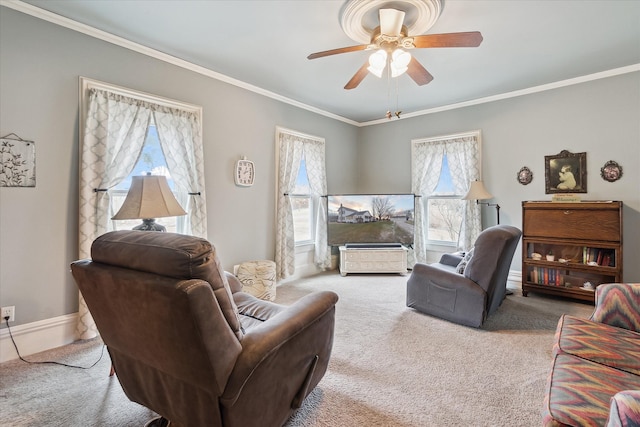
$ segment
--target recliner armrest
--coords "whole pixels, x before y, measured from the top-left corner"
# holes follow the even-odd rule
[[[227,271],[224,272],[226,277],[232,294],[242,291],[243,286],[239,279],[233,274]]]
[[[441,256],[439,263],[441,264],[448,265],[453,267],[457,267],[457,266],[462,260],[464,256],[464,253],[446,253]]]
[[[332,344],[335,307],[338,297],[334,292],[322,291],[306,295],[283,311],[254,328],[245,335],[241,343],[243,349],[238,359],[220,401],[225,405],[232,406],[250,381],[252,376],[256,376],[262,364],[270,363],[268,376],[273,379],[290,377],[297,374],[293,369],[292,363],[297,357],[310,358],[322,350],[330,352]],[[280,352],[287,352],[291,355],[279,357],[273,357]],[[311,329],[322,326],[323,335],[316,330]],[[264,384],[265,390],[267,393],[269,384]],[[328,362],[328,353],[324,364]],[[330,329],[323,324],[330,324]]]

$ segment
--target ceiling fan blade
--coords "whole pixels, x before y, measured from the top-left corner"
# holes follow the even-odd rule
[[[478,47],[483,40],[481,33],[477,31],[471,32],[447,33],[441,34],[437,34],[413,36],[413,43],[416,48],[454,47]]]
[[[394,9],[380,9],[379,12],[380,30],[381,34],[389,36],[399,36],[401,31],[405,15],[405,12]]]
[[[307,59],[314,59],[328,56],[332,55],[352,52],[357,51],[366,50],[369,45],[359,45],[355,46],[352,46],[340,48],[319,52],[313,53],[308,56]]]
[[[413,56],[408,65],[407,73],[415,82],[417,84],[421,86],[426,84],[433,80],[434,77],[416,60]]]
[[[363,65],[354,75],[344,87],[344,89],[350,90],[356,88],[363,80],[367,76],[369,64],[367,60]]]

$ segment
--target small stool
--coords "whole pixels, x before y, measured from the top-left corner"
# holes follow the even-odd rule
[[[256,261],[249,261],[239,264],[235,270],[235,274],[238,279],[243,285],[242,291],[264,300],[274,301],[276,297],[276,262],[269,260],[258,260]]]

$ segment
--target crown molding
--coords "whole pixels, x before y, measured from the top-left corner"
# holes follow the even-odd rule
[[[309,105],[233,78],[181,59],[112,34],[78,22],[18,0],[0,0],[0,6],[4,6],[29,15],[107,42],[188,70],[223,82],[305,110],[353,125],[358,126],[358,122]]]
[[[640,63],[588,75],[569,79],[510,92],[471,100],[429,109],[403,114],[401,118],[392,120],[386,119],[381,119],[365,122],[360,122],[359,126],[367,126],[374,125],[426,115],[492,102],[533,94],[592,81],[616,76],[640,71]]]
[[[0,0],[0,5],[90,36],[191,71],[241,88],[290,105],[333,119],[358,127],[363,127],[393,122],[400,120],[462,108],[536,93],[614,76],[640,71],[640,63],[583,76],[524,89],[443,106],[404,114],[400,119],[389,120],[385,118],[364,122],[360,122],[340,116],[233,78],[206,68],[147,47],[112,34],[61,16],[18,0]]]

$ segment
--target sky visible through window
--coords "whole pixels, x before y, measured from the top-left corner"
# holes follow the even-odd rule
[[[445,154],[442,161],[442,168],[438,184],[434,193],[438,195],[455,195],[455,188],[453,184],[450,170],[448,162],[447,155]],[[309,194],[310,192],[309,184],[306,167],[306,161],[303,155],[296,181],[296,185],[295,194]]]
[[[438,184],[434,192],[435,194],[440,195],[451,195],[455,194],[455,189],[453,184],[448,162],[447,156],[448,155],[444,154],[442,162],[442,168]]]
[[[299,171],[297,176],[296,183],[295,194],[310,194],[310,185],[308,179],[306,167],[306,161],[304,155],[301,160]]]
[[[131,174],[124,180],[114,187],[114,190],[122,190],[127,191],[131,185],[131,176],[137,176],[144,175],[149,172],[153,175],[162,175],[166,176],[170,188],[174,190],[174,183],[170,176],[165,158],[162,149],[161,149],[156,126],[152,124],[149,127],[147,136],[140,156]]]

